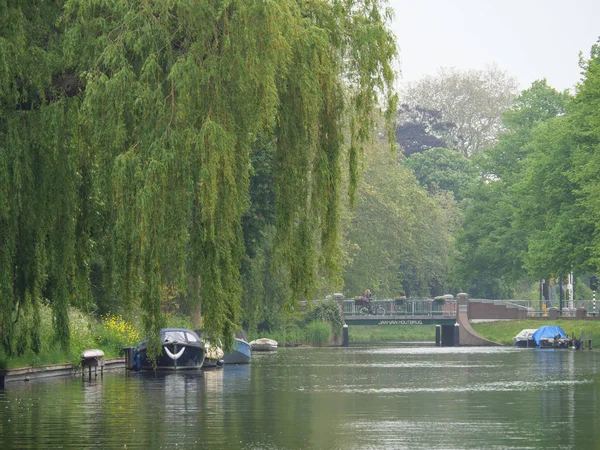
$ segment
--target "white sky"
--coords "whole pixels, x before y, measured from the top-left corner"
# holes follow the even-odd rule
[[[580,80],[579,51],[588,57],[591,47],[600,36],[600,0],[387,0],[396,13],[391,27],[397,37],[400,53],[401,82],[413,81],[427,74],[435,75],[440,67],[454,67],[460,70],[481,69],[493,64],[517,78],[523,90],[537,79],[546,78],[551,86],[559,90],[571,88]]]

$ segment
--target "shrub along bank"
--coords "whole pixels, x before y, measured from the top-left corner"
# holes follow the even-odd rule
[[[80,355],[86,349],[98,348],[104,352],[106,357],[122,356],[122,348],[136,345],[143,339],[141,323],[135,314],[129,320],[121,316],[108,314],[100,317],[83,313],[75,308],[70,308],[70,352],[61,351],[54,337],[52,323],[52,312],[49,307],[42,305],[39,312],[39,327],[41,340],[37,354],[30,350],[31,346],[16,346],[8,356],[0,345],[0,369],[10,369],[30,366],[37,367],[45,365],[69,362],[77,366],[80,362]],[[282,345],[300,345],[323,346],[328,345],[341,338],[342,317],[336,302],[331,301],[322,303],[305,313],[297,313],[289,317],[278,330],[249,333],[250,340],[260,337],[269,337],[276,340]],[[171,314],[167,316],[166,327],[200,328],[189,317]],[[25,318],[21,324],[23,328],[22,339],[29,339],[26,332],[30,325]]]
[[[258,338],[264,337],[276,340],[280,346],[289,346],[306,345],[318,347],[329,345],[339,341],[341,338],[343,319],[337,302],[330,300],[318,304],[308,311],[303,313],[297,313],[289,316],[282,325],[275,329],[269,330],[259,330],[249,333],[248,338],[250,341]]]
[[[25,318],[21,322],[22,328],[17,344],[10,355],[0,345],[0,369],[10,369],[30,366],[37,367],[45,365],[69,362],[76,366],[80,364],[80,354],[87,349],[98,348],[102,350],[107,358],[121,356],[123,347],[137,345],[141,339],[141,324],[136,316],[126,320],[123,316],[107,314],[100,317],[84,313],[74,308],[70,308],[69,312],[70,328],[70,352],[63,352],[55,339],[52,324],[52,312],[49,306],[40,306],[38,327],[40,332],[39,352],[35,354],[28,345],[19,346],[18,342],[30,339],[27,333],[27,328],[32,325],[26,322],[32,318]],[[180,326],[188,328],[193,328],[191,320],[185,316],[167,315],[167,326]]]

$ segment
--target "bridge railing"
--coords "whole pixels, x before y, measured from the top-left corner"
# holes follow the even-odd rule
[[[385,315],[402,316],[429,316],[456,317],[456,301],[415,300],[372,299],[369,303],[372,311],[379,306],[383,307]],[[365,304],[363,301],[351,299],[352,300],[344,300],[343,305],[343,313],[347,316],[357,316],[362,315],[361,310]]]

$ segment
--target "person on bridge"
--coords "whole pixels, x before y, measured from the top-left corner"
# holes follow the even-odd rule
[[[370,289],[367,289],[365,292],[364,297],[368,300],[366,301],[370,301],[371,297],[371,293]]]

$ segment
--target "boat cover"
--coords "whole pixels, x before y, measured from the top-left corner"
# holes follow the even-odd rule
[[[519,341],[526,341],[532,338],[532,335],[538,330],[536,329],[523,329],[522,331],[513,338],[513,342],[515,343]]]
[[[560,326],[553,325],[551,326],[543,326],[539,328],[535,331],[532,336],[534,340],[539,347],[540,343],[541,338],[553,338],[557,335],[560,335],[561,338],[567,338],[566,334]]]

